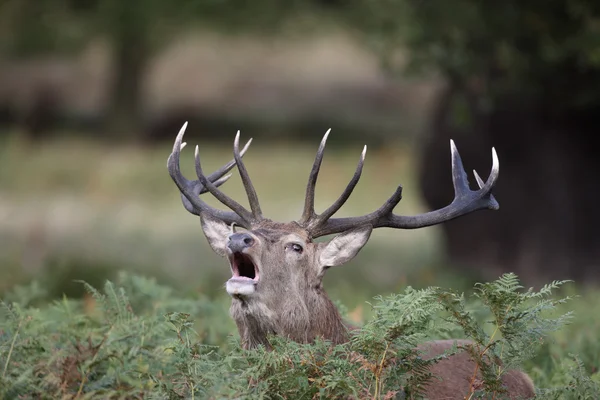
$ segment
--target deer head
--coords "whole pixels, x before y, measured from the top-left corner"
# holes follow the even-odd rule
[[[169,173],[180,190],[184,207],[193,214],[200,216],[203,231],[212,249],[218,254],[228,259],[232,274],[225,287],[232,298],[231,314],[237,325],[245,347],[267,344],[267,334],[280,334],[300,342],[309,342],[319,335],[337,344],[347,339],[347,330],[336,309],[322,288],[322,279],[328,268],[342,265],[355,257],[368,240],[373,229],[384,227],[403,229],[414,229],[442,223],[477,210],[498,209],[499,205],[491,193],[500,172],[496,151],[492,149],[493,169],[486,183],[473,171],[480,190],[471,190],[457,149],[451,141],[452,174],[456,198],[450,204],[441,209],[414,216],[400,216],[392,212],[401,199],[402,191],[401,185],[380,208],[367,215],[344,218],[333,217],[350,196],[360,178],[366,153],[365,146],[352,179],[337,200],[320,215],[314,211],[315,187],[329,131],[323,137],[309,176],[303,213],[297,221],[284,223],[272,221],[263,217],[256,192],[241,158],[249,144],[239,152],[239,131],[234,140],[234,160],[207,177],[203,173],[197,146],[195,156],[197,180],[189,181],[180,172],[179,161],[186,124],[180,130],[168,161]],[[236,164],[251,206],[249,211],[217,188],[230,177],[224,175]],[[198,197],[207,190],[232,211],[223,211],[210,206]],[[326,242],[314,242],[315,238],[333,234],[338,234]]]

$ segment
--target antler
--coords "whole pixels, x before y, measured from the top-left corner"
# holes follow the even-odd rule
[[[495,149],[492,147],[492,169],[488,180],[484,183],[477,173],[473,171],[480,190],[472,191],[469,187],[468,179],[455,143],[451,139],[452,173],[455,196],[451,204],[441,209],[414,216],[401,216],[394,214],[393,210],[402,198],[402,186],[398,187],[392,196],[377,210],[365,216],[341,218],[330,218],[334,213],[338,211],[350,196],[360,177],[363,167],[366,150],[365,146],[354,175],[340,197],[326,211],[319,215],[314,212],[314,190],[323,155],[325,145],[329,132],[327,131],[318,149],[307,187],[304,211],[299,223],[308,230],[313,238],[341,232],[363,225],[371,225],[375,228],[386,227],[405,229],[414,229],[439,224],[478,210],[487,209],[497,210],[500,206],[491,192],[499,176],[499,162]]]
[[[307,230],[313,238],[341,232],[360,226],[370,225],[374,228],[385,227],[404,229],[414,229],[439,224],[481,209],[498,209],[499,205],[491,192],[499,176],[499,163],[496,151],[492,147],[492,170],[485,183],[476,172],[472,171],[480,189],[475,191],[470,190],[466,173],[456,146],[451,139],[452,173],[455,198],[447,207],[415,216],[401,216],[394,214],[393,210],[402,198],[402,186],[398,187],[392,196],[377,210],[364,216],[340,218],[331,218],[348,199],[360,179],[366,154],[367,147],[364,148],[354,174],[345,189],[336,201],[320,215],[316,214],[314,208],[315,187],[323,157],[326,143],[330,130],[328,130],[321,141],[308,181],[303,213],[298,223]],[[229,224],[233,223],[248,229],[264,220],[256,192],[243,162],[242,158],[252,140],[251,138],[239,152],[239,130],[234,141],[234,159],[207,177],[203,173],[200,161],[198,145],[195,152],[195,168],[198,180],[190,181],[181,174],[179,163],[181,151],[185,145],[182,141],[187,125],[187,121],[179,132],[167,164],[170,175],[180,190],[184,207],[196,216],[204,212]],[[220,191],[218,187],[229,179],[230,175],[225,175],[234,165],[238,165],[238,170],[248,197],[251,210],[250,212],[240,204]],[[212,207],[199,198],[199,194],[208,192],[233,211],[223,211]]]
[[[310,174],[306,192],[304,210],[299,223],[310,232],[317,229],[325,223],[333,215],[340,209],[350,196],[358,182],[361,176],[367,149],[367,146],[365,145],[356,169],[352,178],[345,189],[337,200],[327,209],[322,214],[317,215],[314,210],[314,199],[316,182],[322,161],[326,142],[331,129],[329,129],[324,136],[321,142]]]
[[[185,122],[178,134],[174,144],[173,150],[168,159],[167,166],[171,177],[180,190],[182,201],[186,210],[193,214],[198,215],[203,212],[211,215],[228,224],[235,223],[240,226],[247,228],[263,219],[260,210],[257,197],[247,172],[243,163],[242,158],[251,143],[252,139],[247,142],[240,153],[239,148],[239,131],[234,142],[234,159],[207,177],[203,173],[200,161],[198,145],[195,151],[195,167],[198,180],[191,181],[184,177],[180,170],[180,153],[187,143],[182,143],[184,133],[187,127],[187,122]],[[220,191],[218,187],[227,181],[232,175],[224,175],[237,165],[250,202],[252,214],[241,205]],[[233,211],[224,211],[212,207],[198,197],[208,191],[221,202]]]

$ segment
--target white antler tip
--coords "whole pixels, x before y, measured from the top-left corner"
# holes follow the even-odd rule
[[[457,152],[457,148],[455,143],[453,139],[450,139],[451,150],[453,154],[454,153]]]
[[[323,137],[319,146],[320,151],[325,147],[326,143],[327,140],[331,130],[331,128],[327,130]]]
[[[499,168],[499,161],[497,153],[494,147],[492,147],[492,158],[493,162],[492,167],[494,170],[498,170]]]
[[[366,155],[367,149],[367,145],[365,145],[363,149],[361,157],[363,158],[361,159],[364,159]]]
[[[250,138],[247,142],[243,148],[240,153],[240,155],[244,155],[247,150],[249,147],[252,141],[252,138]]]
[[[481,190],[485,184],[481,178],[478,174],[474,168],[473,173],[474,175],[478,185]]]
[[[188,124],[187,120],[180,129],[176,138],[176,141],[181,142],[184,134],[186,130]]]
[[[225,175],[213,183],[214,184],[217,186],[219,186],[224,183],[231,178],[232,174],[227,174]]]
[[[180,146],[180,150],[183,150],[187,144],[187,142],[182,142]]]
[[[240,134],[240,130],[238,130],[234,139],[234,154],[239,151],[239,144]]]

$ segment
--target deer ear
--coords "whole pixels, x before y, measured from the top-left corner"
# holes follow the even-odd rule
[[[223,222],[206,213],[201,213],[200,217],[202,229],[206,237],[209,244],[215,253],[223,257],[227,256],[226,249],[227,240],[231,233],[231,228]]]
[[[349,261],[356,256],[361,249],[367,242],[373,229],[371,225],[369,225],[344,232],[338,235],[325,244],[320,248],[319,261],[320,266],[324,268],[341,265]]]

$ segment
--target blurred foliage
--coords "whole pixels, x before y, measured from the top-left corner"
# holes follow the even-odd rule
[[[36,55],[40,53],[75,51],[93,37],[107,37],[113,40],[133,35],[140,35],[155,47],[161,45],[187,28],[206,28],[215,29],[227,34],[251,31],[268,34],[275,34],[292,19],[317,14],[321,1],[301,1],[263,0],[251,2],[242,2],[230,0],[133,0],[125,2],[118,0],[1,0],[0,4],[0,16],[1,26],[0,49],[2,53],[17,56]]]
[[[240,2],[229,0],[178,0],[174,1],[156,0],[90,0],[86,1],[66,0],[3,0],[0,4],[0,52],[15,57],[26,57],[44,54],[68,53],[79,50],[92,38],[108,39],[113,51],[113,77],[108,110],[108,134],[134,138],[141,134],[141,84],[148,61],[154,52],[178,34],[196,27],[215,29],[228,34],[249,31],[273,34],[280,31],[291,16],[310,14],[313,3],[300,1],[264,0],[253,2]]]
[[[122,273],[117,284],[108,281],[101,290],[84,283],[90,295],[81,301],[67,299],[46,305],[35,304],[45,294],[38,284],[17,288],[0,302],[0,395],[4,398],[196,398],[390,398],[402,392],[407,398],[420,398],[425,383],[432,379],[426,368],[447,356],[462,351],[470,352],[483,374],[484,384],[468,395],[479,398],[485,393],[504,398],[499,378],[509,368],[520,367],[547,343],[552,343],[547,335],[564,326],[570,315],[556,309],[568,299],[551,295],[564,282],[554,282],[537,291],[522,289],[516,276],[508,274],[493,282],[477,286],[473,297],[438,288],[413,289],[375,300],[373,318],[345,344],[336,346],[320,340],[313,344],[300,344],[278,337],[269,339],[274,351],[263,348],[242,350],[237,340],[226,339],[233,328],[224,304],[212,302],[202,297],[184,297],[150,279]],[[566,350],[550,346],[557,352],[558,362],[542,364],[545,369],[536,375],[538,398],[559,399],[593,399],[599,395],[599,377],[575,355],[567,355]],[[456,346],[440,356],[425,360],[414,346],[438,336],[464,336],[473,340],[471,344]],[[482,357],[487,353],[498,357]],[[501,360],[506,368],[498,368]]]
[[[135,135],[139,129],[139,83],[150,55],[177,34],[190,29],[214,29],[227,34],[251,32],[272,35],[281,35],[291,31],[303,35],[313,34],[319,27],[341,22],[356,33],[376,52],[389,71],[440,71],[454,83],[469,86],[488,98],[490,105],[497,96],[518,92],[520,100],[526,102],[544,102],[559,110],[588,108],[599,104],[600,98],[595,89],[600,83],[600,3],[593,0],[506,1],[494,4],[478,0],[432,1],[412,0],[317,0],[305,1],[264,0],[249,2],[226,0],[131,0],[126,2],[117,0],[3,0],[0,4],[0,52],[17,56],[45,53],[75,51],[94,36],[109,39],[114,48],[115,78],[111,108],[112,130]]]
[[[491,3],[478,0],[459,0],[450,2],[442,0],[385,0],[381,1],[357,0],[352,2],[354,10],[350,15],[351,26],[358,30],[379,53],[392,69],[399,67],[394,62],[395,51],[400,48],[407,49],[409,53],[408,71],[438,70],[453,82],[464,85],[469,82],[486,88],[479,88],[494,97],[509,93],[519,92],[522,98],[536,101],[559,102],[559,108],[582,108],[600,105],[600,97],[596,88],[600,83],[600,3],[593,0],[529,0],[523,1],[513,0]]]
[[[73,18],[74,14],[67,1],[61,0],[2,0],[0,4],[0,52],[16,57],[26,57],[41,54],[51,54],[56,52],[73,51],[79,49],[87,38],[85,21]]]

